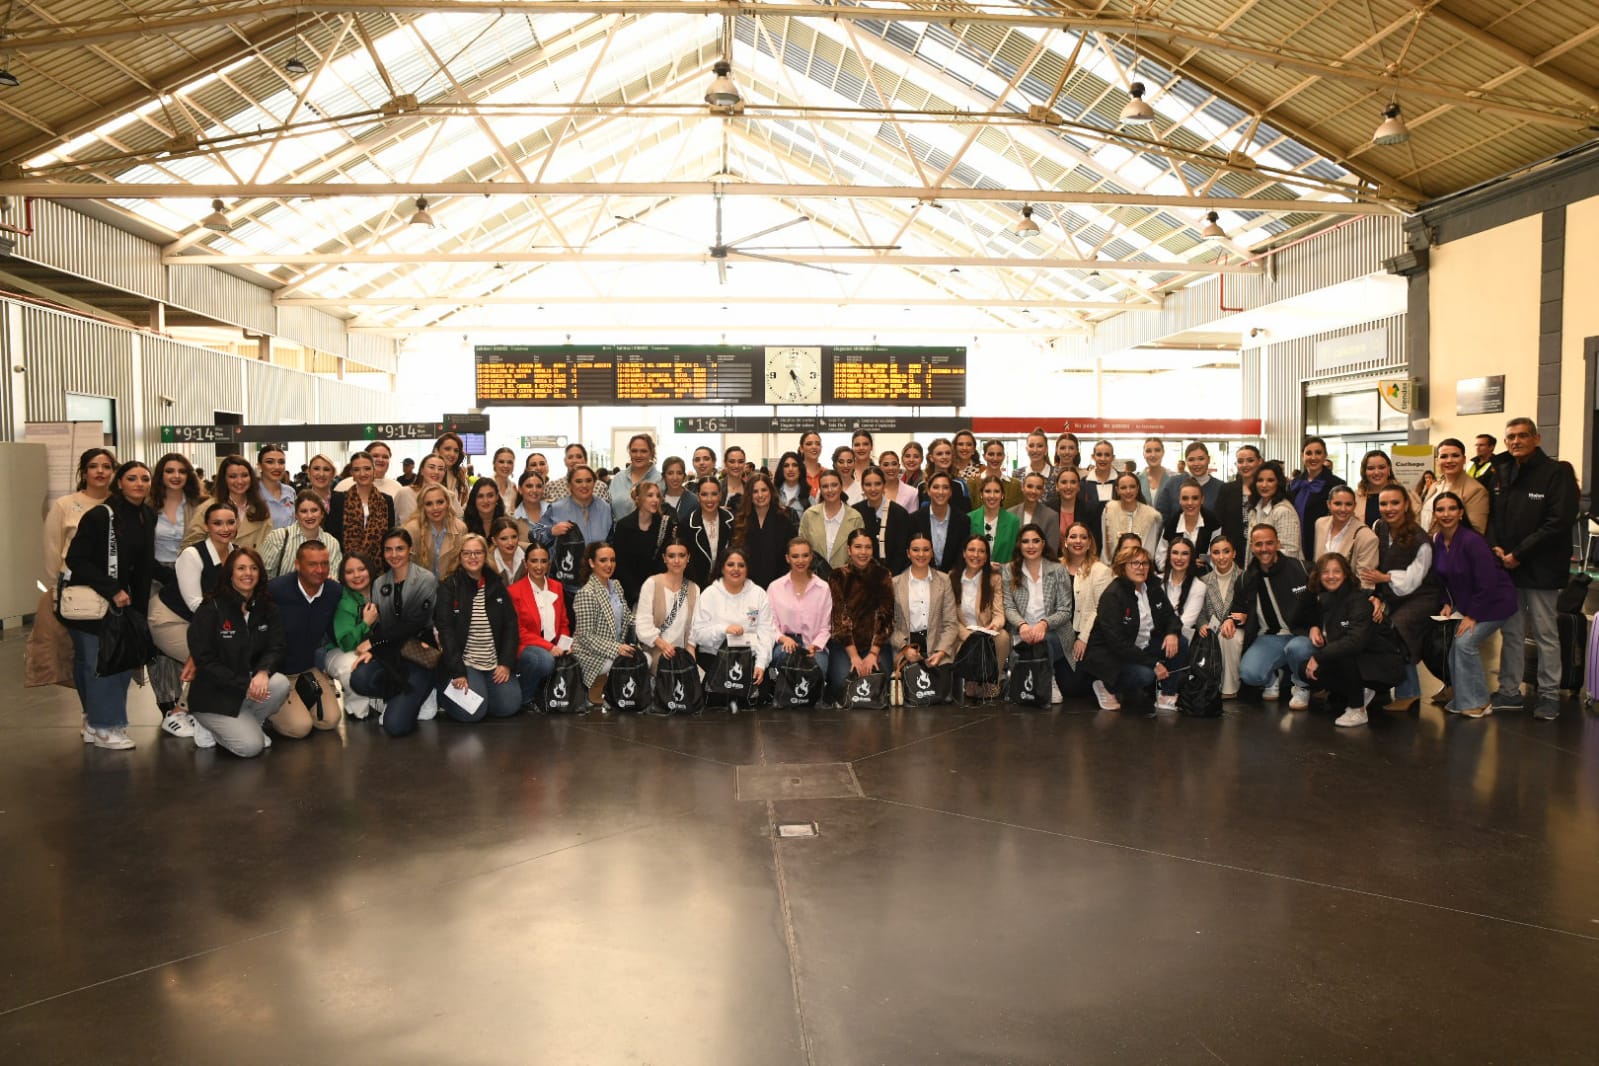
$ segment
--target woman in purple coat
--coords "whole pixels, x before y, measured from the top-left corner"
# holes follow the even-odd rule
[[[1438,532],[1434,535],[1434,573],[1444,586],[1446,602],[1440,613],[1460,619],[1450,657],[1453,693],[1446,710],[1479,719],[1491,713],[1490,694],[1478,648],[1517,610],[1517,592],[1510,576],[1496,558],[1484,538],[1470,527],[1461,498],[1453,492],[1442,492],[1434,500],[1433,513]]]

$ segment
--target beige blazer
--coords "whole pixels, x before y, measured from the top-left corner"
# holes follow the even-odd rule
[[[959,613],[948,575],[933,569],[930,573],[926,653],[943,652],[946,657],[953,657],[960,638]],[[892,642],[896,655],[904,649],[911,632],[909,618],[909,594],[911,575],[908,569],[893,579],[895,609]]]

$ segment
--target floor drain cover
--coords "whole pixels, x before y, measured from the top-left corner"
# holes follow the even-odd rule
[[[859,798],[863,793],[849,763],[809,763],[799,764],[746,765],[737,767],[737,798],[744,801],[834,798]]]
[[[794,838],[815,837],[819,835],[819,826],[814,822],[806,822],[802,823],[777,823],[777,836],[781,838]]]

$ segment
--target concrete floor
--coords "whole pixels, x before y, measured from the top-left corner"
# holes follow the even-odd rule
[[[81,746],[72,692],[20,689],[21,637],[0,640],[0,852],[7,904],[0,913],[0,1061],[11,1063],[751,1064],[1106,1063],[1594,1063],[1599,1040],[1599,721],[1573,705],[1552,725],[1518,715],[1463,722],[1428,706],[1415,715],[1378,715],[1369,729],[1335,730],[1328,712],[1239,705],[1218,721],[1118,717],[1077,704],[1047,714],[1002,708],[807,715],[529,719],[464,726],[435,721],[402,741],[353,723],[346,749],[329,733],[287,742],[249,763],[158,735],[147,693],[137,703],[133,753]],[[781,788],[861,797],[741,800],[775,783],[740,767],[843,763],[767,774]],[[775,840],[777,821],[817,821],[817,839]]]

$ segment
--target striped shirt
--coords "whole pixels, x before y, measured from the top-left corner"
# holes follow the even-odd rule
[[[480,582],[474,597],[463,660],[466,666],[490,673],[498,667],[496,643],[487,617],[484,585]]]

